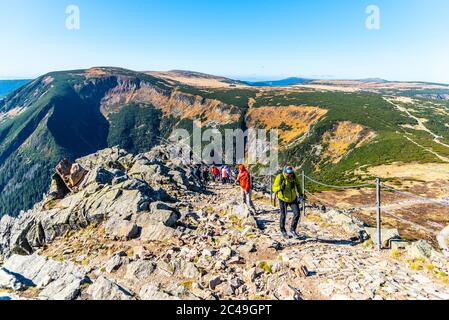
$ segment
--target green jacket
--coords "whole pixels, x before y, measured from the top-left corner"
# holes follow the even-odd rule
[[[303,194],[302,187],[302,183],[298,176],[288,178],[284,173],[278,175],[275,179],[272,189],[273,192],[278,195],[278,200],[288,203],[294,203],[297,199],[297,198]],[[282,183],[285,183],[285,189],[283,192],[281,189]]]

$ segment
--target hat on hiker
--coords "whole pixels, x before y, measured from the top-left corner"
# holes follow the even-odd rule
[[[287,166],[284,168],[284,172],[286,175],[290,175],[294,174],[294,170],[293,167],[289,166]]]

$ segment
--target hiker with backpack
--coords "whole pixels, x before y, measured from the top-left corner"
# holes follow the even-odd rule
[[[240,165],[239,168],[239,173],[236,179],[236,182],[240,184],[243,202],[248,208],[250,212],[255,216],[256,212],[254,205],[252,201],[252,187],[251,178],[250,174],[244,165]]]
[[[281,173],[276,176],[272,189],[273,193],[277,194],[280,205],[280,229],[284,238],[289,239],[292,237],[286,232],[286,221],[288,206],[292,209],[294,215],[290,230],[291,236],[298,238],[300,237],[297,232],[297,228],[299,223],[301,211],[301,198],[303,194],[300,180],[291,166],[286,166]]]

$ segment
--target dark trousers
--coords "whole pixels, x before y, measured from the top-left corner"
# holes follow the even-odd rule
[[[288,207],[292,208],[293,214],[293,218],[291,227],[290,231],[296,231],[299,223],[301,210],[300,209],[299,203],[300,202],[296,201],[293,203],[287,203],[282,201],[278,201],[280,202],[280,226],[281,232],[286,232],[286,222]]]

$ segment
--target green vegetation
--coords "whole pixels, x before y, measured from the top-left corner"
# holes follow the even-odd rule
[[[280,156],[281,164],[290,163],[297,165],[304,164],[304,168],[307,173],[328,182],[335,184],[343,184],[364,182],[353,172],[362,167],[381,165],[399,161],[408,162],[440,162],[441,160],[434,155],[405,138],[408,132],[411,139],[425,147],[430,147],[435,151],[444,155],[448,155],[449,149],[435,143],[429,133],[404,128],[405,125],[416,126],[416,121],[400,111],[384,99],[382,95],[366,93],[314,92],[300,93],[292,93],[280,95],[275,92],[266,94],[256,102],[255,106],[301,105],[321,107],[328,110],[326,117],[312,128],[311,132],[303,142],[283,151]],[[316,146],[326,147],[323,143],[323,135],[327,132],[331,131],[335,124],[342,121],[349,121],[353,123],[360,124],[376,133],[376,138],[359,148],[350,147],[351,151],[337,164],[322,159],[322,153],[317,152]],[[436,127],[435,131],[449,137],[448,128],[444,124],[445,119],[439,119],[437,115],[429,113],[428,108],[425,115],[429,119],[429,128],[433,125]],[[371,180],[375,177],[366,176],[364,180]],[[315,185],[312,189],[321,189]]]
[[[123,106],[120,112],[111,115],[110,118],[111,124],[108,139],[108,145],[113,146],[118,145],[128,151],[135,154],[145,152],[149,150],[159,142],[158,138],[160,134],[161,117],[162,115],[161,111],[156,109],[152,106],[132,104],[130,105]]]
[[[227,104],[236,106],[244,109],[248,107],[248,102],[250,98],[255,99],[258,91],[250,89],[199,89],[194,87],[186,86],[180,86],[180,90],[183,92],[201,96],[208,99],[215,99]]]
[[[259,263],[258,266],[260,269],[264,270],[264,272],[268,274],[272,274],[273,272],[271,267],[269,263],[265,261],[263,261]]]

